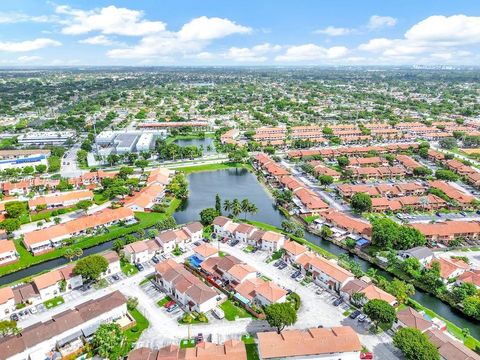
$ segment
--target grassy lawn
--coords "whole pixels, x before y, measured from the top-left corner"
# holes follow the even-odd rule
[[[131,276],[137,273],[138,273],[138,269],[132,264],[127,261],[121,260],[121,262],[120,263],[122,272],[127,276]]]
[[[149,327],[149,323],[148,319],[143,316],[137,309],[132,309],[134,310],[129,310],[130,315],[135,319],[136,325],[128,329],[124,332],[126,338],[125,349],[125,354],[129,352],[133,347],[135,343],[140,337],[144,330]]]
[[[145,279],[141,281],[139,285],[143,285],[149,282],[153,279],[154,279],[155,276],[153,275],[151,275],[145,278]]]
[[[96,205],[100,205],[108,201],[109,200],[102,195],[104,194],[97,193],[95,194],[94,195],[93,200]]]
[[[303,218],[304,220],[307,224],[311,224],[314,220],[318,219],[319,217],[318,215],[315,215],[311,216],[307,216]]]
[[[227,252],[219,251],[218,253],[219,258],[220,257],[224,257],[229,254],[225,253]]]
[[[70,247],[86,249],[111,240],[120,238],[126,235],[152,226],[158,221],[174,213],[180,204],[181,200],[173,199],[170,203],[166,213],[150,213],[136,212],[135,216],[139,223],[129,226],[122,226],[118,225],[110,227],[108,232],[103,234],[81,238]],[[62,247],[41,255],[33,256],[25,247],[21,241],[18,239],[14,241],[17,251],[20,255],[20,259],[15,263],[0,267],[0,276],[2,276],[29,267],[33,265],[57,258],[62,257],[69,246]]]
[[[208,164],[192,166],[180,167],[172,168],[172,170],[176,170],[181,171],[188,174],[189,173],[197,172],[212,171],[227,169],[234,168],[245,168],[252,172],[252,168],[250,164],[236,163],[219,163],[217,164]]]
[[[166,295],[168,296],[166,296],[162,299],[157,302],[157,305],[160,307],[164,307],[165,304],[172,300],[170,297],[171,296]]]
[[[224,312],[225,314],[225,318],[229,321],[235,321],[237,317],[238,318],[252,318],[253,316],[245,310],[242,308],[235,305],[232,301],[228,300],[227,300],[221,304],[220,307]]]
[[[204,134],[194,134],[184,135],[170,136],[166,139],[166,143],[169,144],[177,140],[191,140],[195,139],[214,138],[216,134],[212,133],[206,133]]]
[[[260,358],[258,352],[258,347],[253,337],[249,335],[244,335],[243,337],[242,335],[242,340],[244,343],[246,348],[247,356],[247,360],[260,360]]]
[[[43,303],[46,308],[49,309],[53,308],[62,304],[65,302],[63,297],[62,296],[58,296],[56,297],[46,301]]]
[[[41,213],[32,213],[31,216],[31,221],[34,222],[47,219],[64,214],[77,210],[78,209],[74,206],[69,206],[71,207],[67,207],[60,209],[52,209],[40,212]],[[57,215],[53,215],[54,213],[58,213]]]
[[[253,251],[254,247],[252,245],[247,245],[249,246],[245,247],[245,249],[242,250],[247,253],[251,253]]]
[[[181,349],[190,348],[194,348],[196,344],[195,339],[184,339],[180,341],[180,347]]]

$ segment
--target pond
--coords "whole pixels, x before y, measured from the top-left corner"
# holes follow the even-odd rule
[[[186,146],[192,146],[203,147],[203,151],[204,155],[211,155],[216,153],[215,147],[214,140],[213,138],[206,137],[206,138],[184,139],[180,139],[173,141],[178,145],[183,147]]]
[[[215,195],[219,194],[222,200],[238,198],[239,200],[246,198],[255,203],[259,210],[257,214],[248,216],[248,219],[256,220],[276,226],[281,228],[281,222],[286,219],[281,212],[274,207],[272,198],[265,188],[259,183],[254,174],[245,169],[229,169],[216,171],[193,173],[188,175],[190,194],[188,201],[184,203],[175,216],[178,223],[184,223],[198,220],[200,211],[207,207],[215,207]],[[462,328],[469,328],[472,335],[478,339],[480,338],[480,326],[472,320],[468,319],[432,295],[417,290],[413,298],[421,304]],[[343,254],[348,252],[332,243],[310,233],[305,233],[305,238],[315,244],[320,246],[326,250],[337,255]],[[389,279],[393,278],[390,274],[362,259],[354,257],[364,271],[374,266],[378,274]]]

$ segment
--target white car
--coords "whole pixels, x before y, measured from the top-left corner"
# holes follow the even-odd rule
[[[305,278],[304,275],[300,275],[294,279],[298,282],[300,282]]]
[[[213,314],[219,319],[223,319],[225,316],[224,312],[223,311],[223,310],[218,307],[215,307],[212,311]]]
[[[38,312],[36,307],[34,306],[30,308],[29,311],[31,314],[36,314]]]

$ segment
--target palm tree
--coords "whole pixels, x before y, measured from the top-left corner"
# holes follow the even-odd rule
[[[246,216],[249,209],[250,203],[248,199],[246,198],[242,200],[240,205],[241,207],[241,209],[244,214],[244,218],[246,221]]]
[[[238,199],[234,199],[232,203],[232,208],[231,210],[234,217],[238,217],[238,215],[242,213],[242,206],[239,200]]]
[[[258,214],[259,209],[257,207],[254,203],[250,203],[248,209],[248,213],[252,215],[256,214],[257,212]]]
[[[225,200],[223,205],[224,211],[229,212],[232,210],[232,203],[229,199]]]
[[[72,261],[73,257],[75,257],[75,253],[74,249],[70,248],[67,248],[64,253],[64,257],[68,259],[70,261]]]

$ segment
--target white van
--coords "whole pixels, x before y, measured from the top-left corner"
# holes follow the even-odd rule
[[[225,315],[222,309],[221,310],[218,306],[216,307],[212,310],[212,311],[215,316],[219,319],[223,319],[225,316]]]

